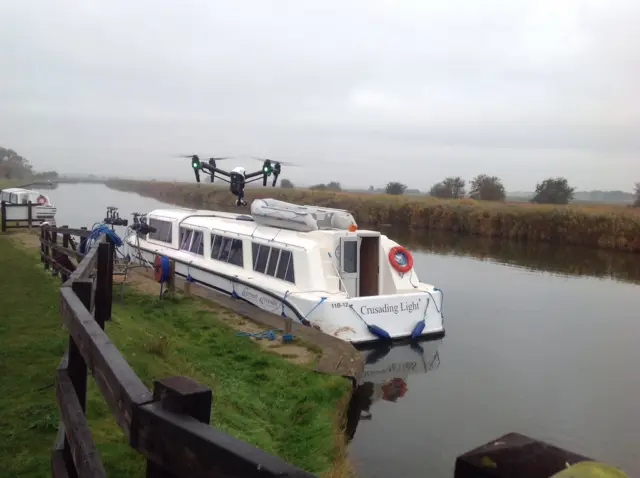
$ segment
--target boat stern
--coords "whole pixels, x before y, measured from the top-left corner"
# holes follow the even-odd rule
[[[404,294],[350,298],[339,300],[327,299],[322,329],[331,335],[353,343],[366,343],[384,340],[399,340],[413,338],[424,338],[444,335],[444,323],[442,311],[443,303],[443,292],[434,287],[425,287],[419,291]]]

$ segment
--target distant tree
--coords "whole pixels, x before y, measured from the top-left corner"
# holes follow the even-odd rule
[[[635,207],[640,207],[640,182],[639,182],[635,184],[635,192],[634,190],[635,199],[633,205]]]
[[[386,185],[385,190],[386,194],[398,195],[402,195],[406,191],[407,187],[408,186],[399,182],[390,182]]]
[[[375,189],[373,185],[370,185],[368,189],[369,192],[374,192]]]
[[[32,167],[28,161],[13,150],[0,147],[0,177],[8,179],[21,179],[30,177],[33,174]]]
[[[325,190],[340,191],[342,190],[340,182],[336,182],[334,181],[327,184],[318,184],[310,187],[310,189],[317,190]]]
[[[542,182],[537,184],[534,196],[531,200],[531,202],[543,204],[568,204],[573,198],[575,188],[570,187],[566,178],[559,177],[555,178],[550,178],[546,179]]]
[[[500,201],[504,200],[506,195],[504,186],[499,178],[495,176],[488,176],[484,174],[480,174],[471,181],[470,190],[470,198],[478,200]]]
[[[295,187],[293,183],[290,180],[286,179],[282,179],[280,184],[281,184],[280,188],[293,188]]]
[[[460,177],[447,177],[441,182],[435,184],[430,190],[429,195],[441,198],[450,198],[457,199],[465,196],[465,181]]]

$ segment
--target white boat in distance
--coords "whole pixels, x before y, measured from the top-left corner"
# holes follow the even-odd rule
[[[52,205],[48,196],[37,191],[21,188],[8,188],[0,191],[0,200],[10,204],[18,204],[27,205],[30,200],[33,209],[32,214],[32,219],[40,222],[45,222],[55,227],[55,215],[58,209]],[[7,210],[7,220],[14,221],[28,221],[28,212],[26,208],[11,208]]]
[[[414,269],[411,253],[380,232],[369,230],[359,230],[352,215],[344,210],[291,204],[271,199],[255,199],[251,206],[251,215],[179,208],[154,210],[146,215],[145,221],[156,232],[127,236],[126,241],[134,256],[156,265],[157,257],[164,256],[174,261],[177,274],[195,282],[244,300],[260,308],[292,319],[354,344],[368,343],[383,340],[444,335],[442,308],[444,294],[434,286],[420,282]]]

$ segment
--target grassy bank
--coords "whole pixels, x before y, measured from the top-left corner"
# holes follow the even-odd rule
[[[151,388],[153,379],[173,375],[186,375],[211,387],[215,391],[211,419],[212,424],[231,434],[312,472],[328,474],[343,457],[342,439],[337,432],[339,402],[343,401],[350,386],[345,379],[318,374],[267,351],[245,337],[240,337],[210,309],[195,299],[157,300],[154,296],[127,289],[124,303],[114,303],[113,321],[107,323],[107,333],[139,376]],[[66,346],[66,335],[59,316],[59,282],[45,273],[34,251],[16,246],[10,235],[0,236],[0,306],[0,436],[0,456],[4,476],[37,477],[48,476],[50,455],[58,424],[58,414],[53,385],[55,370]],[[144,460],[129,448],[93,382],[89,380],[87,411],[90,427],[109,476],[127,477],[144,476]]]
[[[548,242],[587,246],[635,252],[640,252],[640,209],[614,205],[583,205],[551,206],[517,202],[511,203],[476,201],[470,199],[454,200],[443,200],[427,196],[397,196],[374,194],[316,191],[305,189],[262,188],[247,189],[247,199],[270,197],[287,201],[348,209],[354,214],[359,224],[377,227],[387,224],[402,229],[450,231],[456,233],[534,242]],[[225,209],[239,211],[233,205],[233,198],[226,188],[202,184],[119,180],[106,182],[108,186],[120,190],[134,192],[163,201],[190,207]]]

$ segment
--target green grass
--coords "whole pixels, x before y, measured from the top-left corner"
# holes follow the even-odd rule
[[[265,351],[245,337],[237,337],[234,331],[217,319],[214,311],[204,309],[196,299],[180,298],[160,301],[155,297],[127,289],[124,304],[114,303],[113,318],[106,328],[108,334],[143,381],[151,388],[153,379],[173,375],[186,375],[213,388],[212,424],[231,434],[312,472],[321,473],[332,468],[338,446],[336,438],[337,406],[349,388],[348,382],[341,378],[317,374],[306,368],[291,364],[281,357]],[[66,346],[66,334],[59,317],[59,282],[43,271],[35,253],[18,247],[5,236],[0,236],[0,368],[0,458],[5,476],[38,477],[49,476],[50,454],[57,430],[58,414],[53,386],[55,370]],[[144,476],[144,460],[129,448],[92,379],[90,378],[87,409],[90,427],[108,474],[117,477]]]

